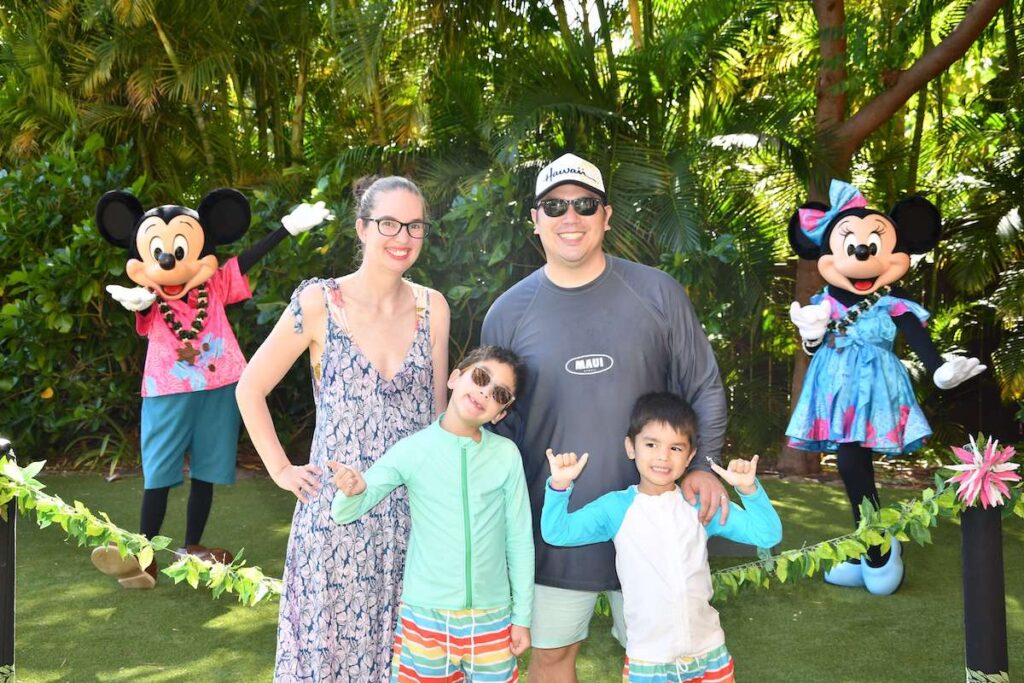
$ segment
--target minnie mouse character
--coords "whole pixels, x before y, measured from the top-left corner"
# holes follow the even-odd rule
[[[807,203],[791,217],[788,232],[790,244],[800,258],[817,260],[818,269],[828,286],[805,306],[793,301],[789,314],[800,333],[804,350],[813,356],[786,433],[791,447],[807,451],[837,453],[837,465],[853,509],[855,524],[860,520],[860,504],[866,497],[877,507],[879,503],[872,462],[873,451],[892,457],[917,450],[932,432],[916,399],[907,371],[892,350],[896,330],[901,331],[940,389],[950,389],[987,369],[975,358],[953,357],[944,362],[924,326],[930,314],[894,284],[910,270],[911,254],[924,254],[940,240],[941,218],[935,206],[919,195],[899,201],[888,215],[868,207],[860,191],[846,183],[833,179],[829,194],[831,208],[819,203]],[[870,547],[865,558],[840,563],[824,574],[826,582],[843,586],[864,586],[873,594],[888,595],[899,589],[904,573],[899,540],[892,538],[890,550],[883,554],[878,546]]]
[[[185,546],[177,552],[195,554],[206,560],[233,561],[229,551],[199,545],[212,505],[213,485],[234,483],[240,416],[234,399],[235,385],[246,363],[225,314],[225,306],[252,297],[246,271],[288,235],[297,235],[332,217],[322,203],[301,206],[281,220],[283,226],[222,266],[214,252],[217,246],[237,241],[248,230],[251,215],[248,200],[235,189],[216,189],[203,198],[197,210],[177,205],[164,205],[145,211],[134,195],[116,191],[105,193],[96,207],[96,224],[103,238],[128,250],[127,276],[140,287],[128,288],[112,285],[105,288],[124,308],[136,312],[136,330],[149,341],[142,386],[141,444],[144,481],[140,533],[151,539],[158,534],[163,523],[170,488],[183,483],[184,453],[188,450],[191,487],[188,501]],[[93,564],[128,588],[152,588],[156,581],[156,562],[144,568],[133,558],[121,558],[116,546],[102,546],[92,553]]]

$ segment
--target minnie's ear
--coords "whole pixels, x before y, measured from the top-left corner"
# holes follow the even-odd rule
[[[205,196],[200,203],[197,211],[208,240],[216,244],[227,244],[235,241],[245,234],[250,224],[251,214],[249,203],[245,196],[236,190],[228,188],[221,188],[212,191]]]
[[[937,208],[925,198],[917,195],[898,201],[890,213],[890,217],[897,227],[897,243],[894,251],[912,254],[923,254],[935,247],[941,238],[941,216]]]
[[[144,212],[143,208],[137,198],[129,193],[121,191],[109,191],[103,195],[97,204],[95,216],[97,227],[100,233],[108,242],[121,247],[131,248],[136,228]]]
[[[821,256],[821,247],[808,238],[800,223],[799,211],[795,211],[789,220],[788,231],[788,236],[790,244],[794,252],[801,258],[811,260],[816,260]],[[810,202],[800,206],[800,208],[810,208],[824,210],[828,209],[827,205],[817,202]]]

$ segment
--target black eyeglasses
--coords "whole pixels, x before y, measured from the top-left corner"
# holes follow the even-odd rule
[[[570,203],[574,208],[576,213],[581,216],[589,216],[594,215],[603,204],[602,200],[594,197],[582,197],[570,200],[553,198],[541,200],[538,205],[548,217],[560,217],[566,213]]]
[[[430,233],[431,225],[428,221],[414,221],[406,223],[390,218],[373,218],[365,216],[361,219],[365,222],[375,222],[379,233],[383,236],[387,237],[396,236],[404,226],[410,237],[416,239],[423,239]]]
[[[479,387],[484,388],[491,386],[491,395],[497,404],[503,408],[511,404],[516,398],[511,390],[502,385],[494,383],[490,372],[483,367],[475,364],[472,369],[471,376],[472,381]]]

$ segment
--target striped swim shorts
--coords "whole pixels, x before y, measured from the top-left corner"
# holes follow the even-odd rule
[[[626,658],[623,670],[623,683],[734,683],[733,660],[726,647],[723,645],[705,654],[694,657],[682,657],[671,663],[655,663]]]
[[[511,607],[483,609],[441,610],[409,606],[403,602],[400,609],[398,625],[396,629],[391,678],[392,683],[434,682],[439,683],[458,683],[464,681],[484,683],[509,683],[519,680],[517,660],[511,651]]]

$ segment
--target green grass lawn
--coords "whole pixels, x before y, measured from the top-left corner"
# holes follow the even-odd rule
[[[23,519],[18,523],[17,650],[18,681],[269,681],[273,670],[277,601],[245,609],[226,596],[215,602],[206,591],[173,585],[165,576],[154,591],[126,591],[91,567],[88,550],[67,544],[59,527],[41,530]],[[744,683],[787,681],[899,683],[964,680],[959,535],[956,525],[944,520],[934,534],[935,545],[906,547],[907,577],[899,594],[883,599],[861,591],[824,586],[818,576],[795,585],[747,592],[719,606],[728,644],[736,660],[737,679]],[[259,477],[216,491],[214,510],[204,541],[209,545],[244,546],[246,557],[272,575],[280,576],[294,498]],[[786,549],[847,532],[849,512],[842,489],[815,484],[769,481],[765,484],[784,521]],[[142,485],[138,477],[107,483],[94,474],[42,477],[51,492],[69,501],[77,499],[129,529],[135,530]],[[1024,661],[1024,521],[1014,517],[1006,522],[1004,542],[1011,672],[1020,677]],[[609,635],[610,621],[597,617],[582,651],[578,674],[584,683],[619,681],[622,652]],[[163,532],[179,540],[183,535],[185,490],[174,490]],[[885,491],[884,503],[913,492]],[[732,558],[715,560],[716,567],[734,563]]]

